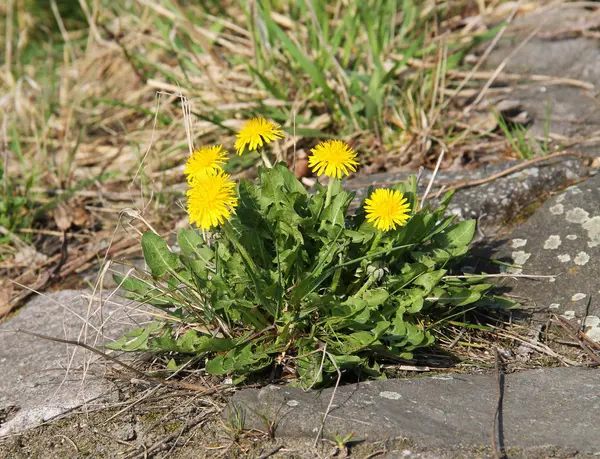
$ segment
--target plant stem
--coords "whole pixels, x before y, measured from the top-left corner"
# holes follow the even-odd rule
[[[372,285],[375,280],[375,276],[371,275],[362,287],[352,296],[357,298],[359,297]]]
[[[369,252],[373,251],[379,244],[380,241],[382,236],[382,232],[380,231],[378,231],[375,235],[370,249]]]
[[[324,209],[328,207],[331,201],[333,190],[333,188],[335,184],[336,179],[332,177],[329,181],[327,191],[326,198],[324,206]]]
[[[259,151],[263,162],[266,167],[268,168],[272,168],[273,166],[271,162],[267,156],[265,151],[264,149],[260,149]]]

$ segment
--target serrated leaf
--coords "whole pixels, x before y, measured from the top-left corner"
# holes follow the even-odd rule
[[[205,366],[206,371],[210,374],[215,375],[220,375],[227,374],[232,368],[226,368],[225,363],[225,355],[219,355],[211,359],[207,360]]]
[[[170,251],[165,241],[159,236],[152,232],[145,232],[142,238],[142,247],[145,260],[151,270],[154,277],[160,277],[171,271],[175,271],[180,265],[178,255]]]

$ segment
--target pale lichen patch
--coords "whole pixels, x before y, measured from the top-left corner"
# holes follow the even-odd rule
[[[587,316],[584,321],[584,329],[587,336],[592,340],[596,342],[600,342],[600,318],[597,316]]]
[[[515,248],[519,248],[524,246],[528,243],[527,239],[522,239],[516,238],[512,240],[512,247]]]
[[[514,261],[514,263],[518,265],[522,265],[525,264],[530,257],[532,253],[527,253],[523,251],[513,251],[512,253],[512,257]]]
[[[588,242],[588,247],[594,247],[600,245],[600,216],[596,216],[592,218],[585,221],[582,227],[586,230],[588,234],[589,241]]]
[[[590,257],[587,253],[583,252],[579,252],[575,258],[574,259],[574,263],[580,266],[582,266],[586,264],[590,261]]]
[[[553,303],[549,305],[549,308],[552,309],[558,309],[560,308],[560,304],[556,303]]]
[[[290,400],[286,402],[286,406],[287,405],[291,407],[294,407],[299,405],[299,402],[296,400]]]
[[[579,237],[578,236],[574,234],[570,234],[566,236],[566,239],[571,240],[575,240]]]
[[[561,244],[562,242],[559,235],[552,235],[548,237],[548,238],[545,242],[543,248],[545,249],[554,250],[558,248]]]
[[[589,213],[583,209],[578,207],[576,207],[566,212],[566,220],[572,223],[582,224],[588,221],[589,217]]]
[[[388,391],[383,391],[379,393],[379,395],[380,397],[392,400],[398,400],[403,397],[402,396],[402,395],[396,392]]]
[[[549,210],[552,214],[556,215],[560,215],[564,213],[564,208],[563,204],[557,204],[549,208]]]
[[[561,316],[568,320],[571,320],[575,318],[575,311],[571,310],[567,310],[569,311],[565,311],[565,313]]]
[[[556,199],[557,204],[558,203],[562,203],[565,199],[565,194],[563,194],[559,195]]]
[[[561,254],[563,255],[558,255],[557,257],[560,262],[565,263],[569,262],[571,260],[571,256],[568,254]]]
[[[584,293],[575,293],[571,298],[572,301],[579,301],[585,298],[586,298],[587,295]]]

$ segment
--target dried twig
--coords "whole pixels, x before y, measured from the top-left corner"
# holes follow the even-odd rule
[[[332,407],[336,392],[340,382],[341,378],[341,372],[335,361],[335,360],[331,354],[325,350],[323,352],[327,355],[335,368],[337,372],[338,376],[336,383],[333,389],[331,397],[329,403],[325,412],[320,426],[314,441],[313,444],[313,448],[315,448],[321,436],[328,415]]]
[[[590,156],[580,153],[567,151],[555,153],[550,155],[537,157],[529,160],[523,161],[517,164],[499,172],[483,178],[470,181],[449,182],[443,185],[444,191],[457,190],[467,188],[484,184],[511,174],[518,171],[542,162],[558,158],[567,157],[574,157],[590,161],[594,160]],[[371,186],[387,186],[403,182],[407,179],[403,178],[396,180],[376,181],[369,184]],[[345,189],[365,188],[364,184],[350,184],[345,185]],[[433,191],[439,193],[439,189]]]
[[[206,419],[206,413],[204,413],[196,418],[189,421],[182,427],[177,431],[160,440],[155,443],[150,447],[141,452],[137,451],[125,457],[124,459],[131,459],[135,457],[141,457],[145,458],[151,456],[155,453],[159,451],[163,446],[172,441],[178,439],[182,435],[196,427]]]
[[[506,338],[520,342],[526,344],[535,350],[541,353],[548,355],[557,359],[566,365],[573,366],[578,366],[579,363],[562,356],[554,351],[546,345],[537,341],[516,335],[507,331],[499,330],[497,332],[497,336]]]
[[[441,163],[444,156],[445,151],[443,150],[442,150],[439,156],[434,170],[427,187],[423,196],[421,200],[420,207],[418,208],[423,208],[425,202],[433,184]]]
[[[600,345],[592,340],[580,329],[572,324],[567,320],[555,314],[553,317],[553,321],[558,323],[570,336],[572,338],[576,340],[579,345],[590,358],[600,365],[600,356],[595,353],[592,349],[600,350]]]
[[[447,187],[446,191],[462,189],[484,184],[513,173],[520,170],[548,160],[565,157],[576,157],[581,159],[592,160],[590,156],[584,154],[573,152],[560,152],[545,156],[542,156],[521,162],[511,167],[487,177],[480,179],[469,181],[463,181]]]
[[[257,459],[266,459],[270,457],[278,452],[283,448],[283,445],[279,445],[271,450],[257,457]]]
[[[548,278],[550,279],[558,277],[560,275],[537,275],[515,274],[484,274],[478,275],[474,274],[470,275],[451,275],[443,276],[443,279],[449,279],[453,278],[458,279],[481,278],[534,278]]]

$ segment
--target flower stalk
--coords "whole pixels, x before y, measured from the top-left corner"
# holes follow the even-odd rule
[[[330,205],[333,192],[333,189],[335,185],[336,179],[334,178],[330,178],[327,189],[326,197],[325,201],[324,208],[326,208]]]
[[[270,168],[274,167],[273,166],[266,153],[264,149],[261,148],[259,151],[262,160],[265,167]]]

